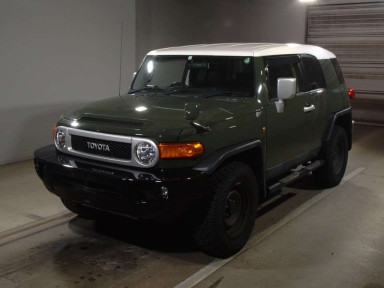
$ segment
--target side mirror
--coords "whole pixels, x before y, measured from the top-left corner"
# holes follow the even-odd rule
[[[134,79],[137,73],[138,72],[133,72],[132,78]]]
[[[278,101],[275,101],[275,105],[278,113],[283,113],[284,111],[284,102],[283,100],[287,99],[291,99],[295,97],[296,93],[296,78],[278,78],[277,83],[277,91]]]
[[[291,98],[295,97],[296,93],[296,78],[278,78],[277,83],[277,95],[279,100],[291,99]]]

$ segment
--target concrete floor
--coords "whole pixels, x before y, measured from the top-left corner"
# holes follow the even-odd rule
[[[0,166],[0,233],[24,224],[27,224],[37,220],[41,220],[56,213],[60,213],[67,210],[63,206],[58,198],[52,194],[47,192],[42,182],[36,176],[33,161],[27,161],[18,163]]]
[[[290,187],[284,188],[280,195],[261,207],[252,237],[244,250],[233,258],[226,260],[217,260],[198,252],[188,234],[172,226],[148,225],[143,226],[121,218],[107,217],[97,221],[85,220],[65,212],[58,199],[46,191],[34,173],[32,162],[26,162],[0,167],[0,249],[0,287],[193,287],[329,287],[353,287],[376,288],[384,287],[384,211],[384,128],[356,126],[355,138],[345,178],[341,185],[333,189],[319,190],[308,177]]]

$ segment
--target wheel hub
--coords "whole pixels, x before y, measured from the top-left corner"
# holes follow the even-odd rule
[[[228,226],[233,226],[239,219],[241,215],[242,207],[242,201],[240,193],[236,190],[233,190],[228,193],[225,209],[225,224]]]

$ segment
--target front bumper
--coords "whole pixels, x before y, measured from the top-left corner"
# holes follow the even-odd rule
[[[133,170],[126,167],[98,162],[68,155],[58,152],[53,144],[35,151],[35,165],[36,171],[48,190],[60,197],[97,209],[138,219],[152,219],[164,216],[171,216],[186,210],[193,203],[204,195],[207,185],[207,177],[204,173],[195,171],[191,169],[161,170],[150,169],[140,170]],[[166,187],[168,191],[168,199],[162,195],[162,187]]]

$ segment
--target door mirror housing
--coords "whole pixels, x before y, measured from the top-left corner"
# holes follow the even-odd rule
[[[277,91],[278,101],[275,101],[275,105],[276,107],[277,113],[283,113],[285,105],[283,100],[290,99],[294,98],[296,94],[296,78],[278,78],[277,83]]]
[[[295,97],[296,93],[296,78],[278,78],[277,83],[277,95],[279,100],[291,99]]]

